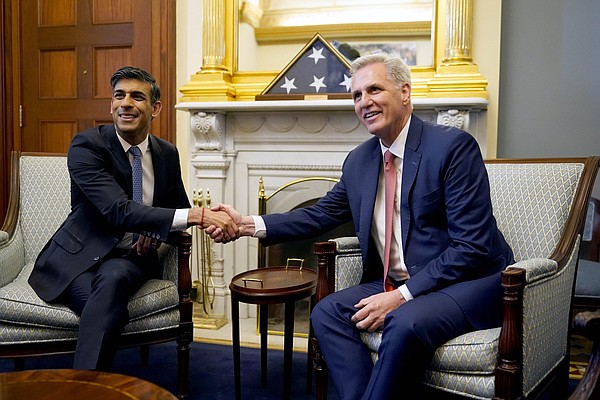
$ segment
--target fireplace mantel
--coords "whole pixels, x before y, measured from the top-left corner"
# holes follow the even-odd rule
[[[347,100],[291,100],[269,101],[242,101],[202,102],[183,102],[176,105],[176,109],[192,111],[215,112],[219,113],[242,112],[266,112],[311,111],[353,111],[353,101],[349,99]],[[470,110],[476,112],[487,109],[488,102],[486,98],[413,98],[412,101],[415,111],[422,110],[438,110],[447,109]]]
[[[210,193],[212,204],[221,203],[230,204],[243,215],[258,214],[259,179],[263,179],[266,196],[290,181],[313,176],[339,178],[343,161],[348,152],[371,136],[355,116],[352,99],[344,100],[305,100],[210,102],[183,102],[176,105],[176,109],[188,112],[190,122],[188,180],[188,188]],[[415,114],[421,119],[466,130],[476,138],[485,158],[487,145],[487,129],[486,116],[488,101],[483,98],[418,98],[412,98]],[[257,240],[252,238],[241,238],[230,245],[212,244],[211,276],[215,297],[214,306],[216,314],[229,315],[229,296],[228,285],[235,274],[257,267]],[[254,307],[239,310],[241,316],[256,316]],[[197,267],[193,266],[193,275]]]

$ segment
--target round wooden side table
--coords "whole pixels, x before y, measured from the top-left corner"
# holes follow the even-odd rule
[[[235,388],[237,400],[241,400],[240,353],[239,313],[239,302],[259,305],[260,313],[259,317],[261,338],[261,385],[266,386],[267,346],[267,305],[283,303],[285,307],[284,338],[284,388],[283,399],[291,399],[291,374],[295,301],[314,295],[316,290],[317,276],[316,271],[300,267],[268,267],[247,271],[234,276],[229,286],[231,293],[232,311],[232,330]]]
[[[63,369],[50,369],[46,370],[30,370],[15,372],[0,373],[0,400],[25,400],[34,399],[57,400],[79,399],[94,400],[123,400],[142,399],[165,400],[178,400],[173,394],[155,384],[134,377],[113,373],[83,370]]]

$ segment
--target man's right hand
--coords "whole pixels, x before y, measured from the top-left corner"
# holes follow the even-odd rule
[[[226,212],[208,208],[191,208],[188,214],[188,226],[197,226],[202,229],[204,229],[211,228],[211,230],[218,229],[223,242],[228,242],[237,239],[240,235],[240,230],[238,225],[230,215]]]
[[[250,216],[243,216],[230,205],[224,204],[217,204],[211,208],[212,211],[219,212],[226,212],[238,227],[238,236],[234,238],[228,238],[226,232],[218,226],[211,226],[206,229],[206,233],[210,235],[213,240],[218,243],[227,243],[240,237],[241,236],[253,236],[255,232],[254,219]]]

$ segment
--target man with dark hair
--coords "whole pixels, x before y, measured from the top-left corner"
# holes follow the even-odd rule
[[[205,226],[216,225],[226,232],[225,236],[231,238],[237,236],[237,228],[226,213],[191,208],[182,181],[178,151],[174,145],[149,133],[152,120],[161,112],[160,90],[154,78],[144,70],[133,67],[123,67],[114,73],[110,81],[112,92],[111,109],[114,125],[101,125],[77,134],[72,140],[68,151],[67,162],[71,180],[71,212],[40,253],[28,282],[45,302],[62,302],[81,317],[74,363],[76,369],[111,369],[118,339],[129,318],[127,304],[131,295],[137,291],[146,280],[161,275],[157,249],[162,241],[170,241],[170,232],[181,231],[193,225]]]

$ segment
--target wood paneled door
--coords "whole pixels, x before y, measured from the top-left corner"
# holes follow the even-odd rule
[[[16,150],[59,153],[66,152],[71,139],[79,131],[104,123],[113,123],[109,113],[111,93],[109,83],[110,76],[119,67],[129,65],[141,67],[153,74],[161,87],[163,106],[162,114],[153,122],[152,133],[175,142],[175,112],[173,107],[176,99],[175,74],[175,0],[2,0],[5,26],[2,39],[10,39],[10,48],[5,51],[4,64],[9,66],[3,76],[10,75],[11,92],[5,95],[11,110],[6,114],[11,123],[5,125],[4,135],[12,135],[6,146]],[[4,183],[7,177],[4,170],[2,177]]]

